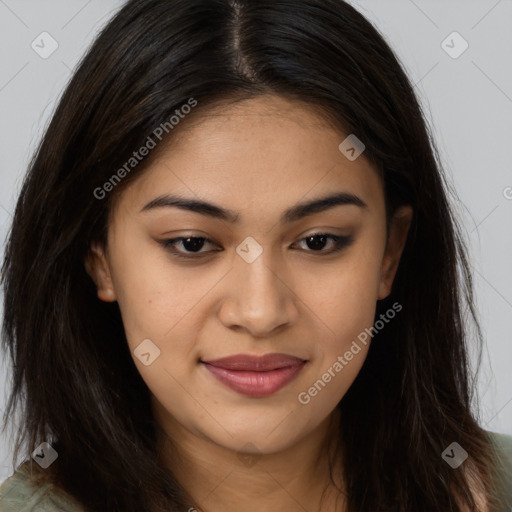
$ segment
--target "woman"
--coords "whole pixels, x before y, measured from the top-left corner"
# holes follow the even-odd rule
[[[472,411],[473,382],[468,367],[468,344],[481,343],[464,243],[449,204],[441,166],[410,82],[388,45],[369,22],[342,0],[253,1],[249,0],[131,0],[110,21],[81,62],[63,96],[32,163],[18,201],[3,270],[5,293],[4,347],[10,350],[15,373],[8,414],[26,397],[15,453],[28,459],[4,485],[1,503],[6,511],[27,504],[52,510],[128,511],[200,510],[331,511],[505,511],[512,503],[512,438],[484,431]],[[469,338],[463,309],[475,320],[477,339]]]

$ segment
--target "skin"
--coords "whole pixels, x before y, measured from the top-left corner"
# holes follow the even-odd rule
[[[373,325],[376,301],[389,295],[412,219],[412,208],[403,206],[392,220],[387,247],[384,193],[380,177],[363,155],[351,162],[337,148],[347,135],[329,125],[313,107],[274,96],[247,100],[203,114],[199,122],[185,123],[160,158],[122,192],[110,217],[107,248],[94,243],[85,266],[96,283],[100,300],[119,302],[129,347],[139,372],[151,391],[153,412],[164,432],[161,456],[193,499],[207,512],[278,510],[319,512],[322,493],[328,484],[327,443],[338,419],[334,409],[361,369],[370,344],[364,347],[308,404],[299,403],[298,394],[309,389],[348,349],[360,333]],[[212,377],[198,361],[238,354],[265,354],[278,352],[293,355],[308,361],[297,377],[272,396],[254,399],[233,391]],[[238,224],[171,207],[162,207],[140,212],[146,204],[165,193],[204,200],[239,213]],[[336,192],[350,192],[365,201],[366,209],[351,205],[337,206],[291,223],[280,224],[281,213],[296,204]],[[205,237],[215,241],[198,247],[202,253],[223,249],[189,262],[176,258],[159,242],[181,236]],[[320,232],[354,236],[354,241],[339,252],[326,255],[335,245],[329,238],[323,246],[306,243],[305,236]],[[132,353],[144,339],[150,339],[162,353],[147,367]],[[235,250],[250,235],[264,251],[252,264],[241,258]],[[335,508],[336,493],[330,487],[324,497],[329,510],[345,510],[342,497]],[[177,242],[176,250],[190,253],[190,247]],[[170,456],[171,439],[178,456]]]

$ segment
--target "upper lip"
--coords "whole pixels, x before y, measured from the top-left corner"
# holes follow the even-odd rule
[[[202,362],[210,365],[229,370],[252,371],[268,371],[293,366],[297,366],[305,362],[305,360],[294,356],[278,353],[260,355],[240,354],[213,360],[206,360]]]

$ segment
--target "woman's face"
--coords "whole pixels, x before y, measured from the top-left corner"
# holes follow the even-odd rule
[[[96,283],[101,300],[118,300],[133,361],[153,395],[153,412],[170,433],[185,432],[229,449],[272,453],[289,447],[321,427],[354,380],[365,360],[371,339],[366,330],[373,326],[376,302],[389,294],[408,228],[411,211],[407,207],[391,228],[387,249],[383,187],[378,176],[363,155],[351,161],[338,147],[348,135],[327,126],[313,108],[268,95],[219,109],[202,117],[200,123],[183,124],[172,144],[150,168],[122,192],[110,220],[107,251],[95,245],[86,267]],[[339,200],[306,206],[336,194]],[[192,208],[184,203],[195,201],[212,205]],[[171,204],[177,196],[184,202],[181,208]],[[341,193],[355,197],[343,204]]]

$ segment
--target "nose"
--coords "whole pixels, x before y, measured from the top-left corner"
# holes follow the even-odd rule
[[[239,257],[234,263],[234,267],[230,273],[225,295],[218,313],[220,320],[227,328],[247,331],[253,338],[266,337],[295,323],[299,315],[297,304],[298,299],[292,288],[291,280],[283,270],[272,269],[265,250],[254,262],[248,263]]]

